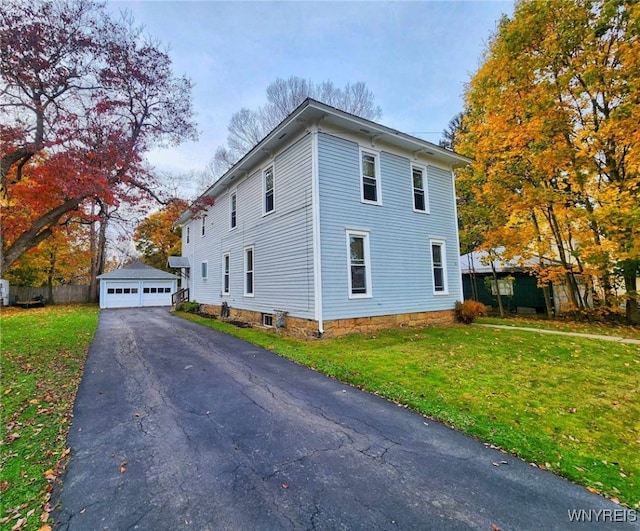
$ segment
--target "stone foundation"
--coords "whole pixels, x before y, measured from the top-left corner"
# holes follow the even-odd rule
[[[324,333],[322,337],[337,337],[353,333],[374,333],[384,329],[403,328],[415,328],[429,325],[450,324],[454,322],[454,310],[439,311],[423,312],[331,320],[324,322]],[[229,311],[230,315],[226,320],[243,322],[259,328],[269,330],[289,336],[308,339],[318,337],[318,322],[286,315],[284,328],[275,328],[276,317],[274,314],[274,327],[264,327],[262,323],[262,313],[248,310],[238,309],[230,307]],[[221,313],[221,306],[203,304],[200,311],[220,317]]]
[[[452,309],[442,311],[422,312],[368,317],[341,319],[325,321],[324,326],[324,337],[336,337],[345,335],[356,332],[363,333],[374,333],[384,329],[405,328],[415,328],[428,325],[443,324],[450,324],[454,322],[454,313]]]

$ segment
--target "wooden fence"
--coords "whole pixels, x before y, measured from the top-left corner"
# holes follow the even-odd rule
[[[89,302],[89,295],[90,287],[87,285],[68,285],[54,286],[52,290],[53,292],[53,300],[50,300],[49,287],[23,287],[10,285],[9,295],[10,304],[14,304],[15,300],[28,300],[40,296],[46,299],[47,304],[55,304],[84,303]]]

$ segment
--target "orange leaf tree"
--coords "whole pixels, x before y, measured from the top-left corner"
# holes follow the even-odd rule
[[[11,226],[3,223],[0,265],[0,276],[25,252],[51,236],[56,227],[75,217],[94,222],[90,205],[100,204],[100,211],[108,211],[111,206],[157,196],[154,180],[142,163],[142,155],[154,146],[196,138],[195,126],[192,121],[191,84],[188,79],[174,77],[169,56],[127,20],[113,20],[102,3],[89,0],[10,0],[4,2],[0,15],[0,114],[0,197],[4,214],[15,209],[21,209],[20,224]],[[38,189],[36,198],[31,186]]]
[[[456,149],[475,157],[473,171],[461,175],[461,187],[470,182],[475,202],[493,204],[503,219],[494,220],[484,238],[485,249],[504,244],[507,256],[542,257],[540,272],[543,279],[563,278],[569,287],[572,305],[584,309],[596,302],[612,306],[616,276],[619,272],[627,288],[626,310],[629,321],[640,322],[635,282],[640,266],[640,138],[638,125],[640,116],[640,4],[618,0],[562,0],[555,2],[519,1],[512,19],[504,17],[489,45],[482,65],[468,86],[463,130]]]
[[[134,240],[136,248],[143,256],[145,263],[162,270],[168,270],[167,263],[169,256],[181,254],[181,228],[174,225],[181,213],[185,211],[188,205],[186,201],[177,198],[172,200],[161,210],[150,215],[139,224],[134,233]]]

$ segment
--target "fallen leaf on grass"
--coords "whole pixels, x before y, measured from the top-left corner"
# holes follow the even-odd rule
[[[40,526],[39,531],[52,531],[52,530],[51,526],[47,525],[45,525],[41,527]]]

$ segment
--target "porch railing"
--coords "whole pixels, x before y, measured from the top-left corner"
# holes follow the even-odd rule
[[[180,304],[189,300],[189,288],[184,288],[179,290],[172,294],[172,306],[176,306]]]

